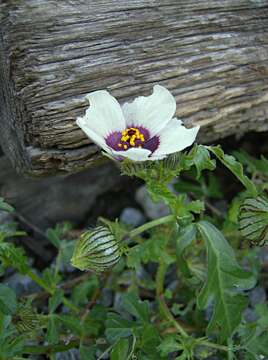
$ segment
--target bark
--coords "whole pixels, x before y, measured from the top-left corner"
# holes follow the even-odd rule
[[[199,137],[200,142],[210,142],[232,134],[240,136],[247,131],[268,131],[268,0],[160,0],[65,0],[10,0],[1,3],[0,48],[0,81],[2,85],[0,92],[0,125],[2,146],[19,172],[41,176],[51,173],[74,172],[90,166],[101,160],[98,150],[75,125],[75,118],[82,115],[87,105],[83,98],[88,92],[106,88],[122,102],[141,94],[148,95],[154,83],[160,83],[169,88],[177,99],[177,116],[185,121],[186,125],[200,124],[202,128]]]

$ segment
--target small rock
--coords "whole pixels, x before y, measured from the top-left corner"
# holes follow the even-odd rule
[[[258,317],[256,313],[253,309],[249,308],[246,308],[243,313],[243,316],[248,323],[249,321],[249,323],[257,321]]]
[[[112,289],[108,288],[103,288],[101,295],[99,299],[99,303],[104,306],[107,307],[111,307],[113,303],[113,301],[114,293]]]
[[[109,355],[110,357],[109,353],[105,354],[102,354],[105,352],[101,350],[97,350],[96,354],[97,358],[100,358],[101,356],[101,359],[105,360],[109,359]]]
[[[258,304],[263,303],[266,301],[266,293],[265,289],[259,286],[257,286],[252,290],[250,291],[249,296],[251,306],[254,307]]]
[[[18,297],[27,295],[40,291],[40,287],[27,276],[22,275],[17,273],[15,273],[5,280],[6,285],[7,285],[15,291]]]
[[[14,221],[14,217],[13,217],[12,213],[11,213],[4,211],[0,210],[0,224],[8,224],[13,222]]]
[[[126,225],[130,225],[133,227],[137,227],[145,223],[146,220],[145,217],[141,211],[137,209],[130,207],[126,207],[122,212],[120,216],[120,221],[126,224]]]
[[[139,203],[144,210],[145,214],[151,219],[156,219],[167,215],[171,213],[167,205],[163,202],[154,203],[151,199],[147,191],[145,186],[141,186],[137,191],[135,195],[135,200],[136,198],[137,203]]]
[[[210,321],[212,317],[214,310],[214,305],[211,301],[211,304],[210,302],[205,310],[205,319],[208,321]]]
[[[70,349],[72,350],[64,351],[66,352],[57,353],[55,357],[56,359],[57,360],[80,360],[80,357],[79,350],[75,349]]]

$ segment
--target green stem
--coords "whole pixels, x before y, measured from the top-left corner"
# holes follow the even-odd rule
[[[76,341],[72,341],[67,344],[61,343],[63,344],[49,345],[27,346],[24,347],[23,353],[26,354],[47,354],[51,353],[64,352],[70,349],[76,348],[79,346],[79,342],[77,339]]]
[[[47,291],[50,295],[53,295],[54,291],[54,290],[47,286],[47,285],[43,280],[42,278],[41,278],[36,274],[32,271],[30,269],[27,273],[28,276],[36,283],[41,287]],[[77,313],[81,312],[80,311],[77,307],[70,302],[66,297],[63,297],[63,304],[71,310]]]
[[[153,220],[141,226],[136,228],[129,232],[129,237],[134,237],[156,226],[166,223],[171,222],[175,220],[174,215],[169,215],[155,220]]]
[[[159,302],[160,310],[163,315],[177,330],[183,337],[189,337],[189,336],[182,326],[179,323],[173,316],[168,307],[165,301],[163,293],[164,291],[164,279],[167,266],[162,262],[160,262],[159,265],[156,276],[156,291],[157,297]],[[228,352],[230,350],[229,347],[223,345],[219,345],[205,340],[201,340],[203,341],[197,342],[201,345],[205,346],[219,350]]]
[[[205,341],[200,341],[200,343],[198,344],[205,346],[219,350],[228,352],[230,350],[228,346],[216,344],[208,341],[203,340]]]
[[[156,276],[156,293],[159,303],[160,310],[164,317],[170,322],[171,322],[178,331],[182,336],[186,337],[190,336],[187,333],[179,323],[174,318],[169,309],[165,301],[163,293],[164,291],[164,279],[167,266],[161,261],[159,264]]]

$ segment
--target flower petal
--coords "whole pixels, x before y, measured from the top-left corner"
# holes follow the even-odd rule
[[[156,158],[160,155],[165,155],[173,153],[180,151],[189,146],[193,143],[200,127],[198,126],[188,129],[184,127],[181,121],[174,118],[168,124],[162,131],[158,136],[160,136],[160,143],[158,149],[154,152],[152,157]]]
[[[175,99],[169,91],[164,87],[159,85],[155,85],[153,89],[153,94],[146,97],[142,96],[137,98],[131,103],[125,103],[122,108],[126,121],[127,127],[136,126],[142,126],[148,129],[151,137],[161,131],[172,118],[175,112],[176,108],[176,103]]]
[[[87,94],[86,97],[89,100],[90,106],[86,111],[85,115],[77,119],[77,124],[82,130],[86,132],[85,128],[91,129],[95,133],[101,137],[105,137],[111,132],[116,131],[120,131],[124,130],[126,126],[122,110],[117,100],[106,91],[104,90],[100,90]]]
[[[84,118],[77,118],[76,122],[77,124],[95,144],[107,151],[112,152],[108,150],[109,148],[106,143],[103,137],[97,134],[92,130],[88,127],[86,123],[84,123]]]
[[[146,149],[138,148],[131,148],[125,151],[113,151],[113,156],[117,157],[125,157],[130,159],[134,161],[146,161],[150,159],[148,157],[151,153],[151,151]]]

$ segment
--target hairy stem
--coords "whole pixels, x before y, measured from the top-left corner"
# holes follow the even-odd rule
[[[186,337],[190,336],[187,333],[179,323],[175,320],[168,307],[165,301],[163,293],[164,291],[164,279],[167,266],[161,261],[158,268],[156,276],[156,293],[159,303],[160,310],[164,317],[174,325],[174,326],[182,336]]]
[[[129,232],[129,237],[134,237],[156,226],[170,222],[174,221],[175,219],[174,215],[170,215],[163,217],[149,222],[136,228]]]

